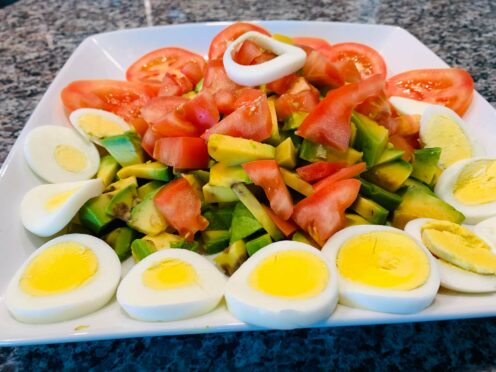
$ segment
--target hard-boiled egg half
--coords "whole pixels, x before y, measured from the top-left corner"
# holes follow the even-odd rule
[[[165,249],[152,254],[135,265],[122,281],[117,292],[117,299],[121,307],[133,318],[146,321],[171,321],[189,318],[204,314],[214,309],[222,299],[226,282],[225,276],[209,261],[204,257],[196,253],[183,249]]]
[[[474,224],[479,222],[492,216],[496,216],[496,158],[484,158],[480,157],[460,161],[445,169],[438,179],[435,189],[436,194],[442,199],[463,213],[466,217],[465,222],[469,224]]]
[[[74,128],[84,137],[92,141],[97,144],[100,144],[100,140],[107,137],[120,135],[127,131],[132,130],[132,127],[120,117],[110,112],[98,109],[88,108],[84,108],[73,111],[70,115],[69,119]]]
[[[474,232],[478,235],[482,237],[487,241],[494,247],[496,247],[496,216],[494,216],[476,224],[474,227]]]
[[[405,115],[420,115],[422,116],[424,112],[428,107],[432,106],[432,104],[408,98],[397,96],[393,96],[389,98],[389,101],[392,105],[398,114]]]
[[[262,327],[281,329],[289,329],[306,326],[327,319],[333,311],[337,303],[337,277],[335,268],[331,266],[319,250],[306,244],[292,241],[280,241],[269,245],[253,254],[228,280],[225,296],[229,311],[242,321]]]
[[[477,293],[496,291],[496,255],[489,243],[467,228],[452,222],[422,218],[410,221],[405,227],[405,231],[421,241],[437,258],[440,274],[441,286],[458,292]]]
[[[89,179],[95,175],[98,169],[100,161],[99,153],[94,145],[82,137],[72,129],[67,127],[52,125],[47,125],[38,127],[29,132],[25,139],[24,148],[25,158],[32,171],[45,180],[52,183],[79,181]]]
[[[401,230],[385,226],[360,225],[345,228],[330,238],[323,248],[322,253],[329,258],[333,266],[337,268],[339,283],[339,300],[342,305],[381,312],[405,314],[418,312],[430,305],[434,299],[440,284],[438,269],[435,261],[431,254],[417,241]]]
[[[63,229],[75,215],[85,202],[92,198],[101,194],[104,188],[103,182],[99,179],[93,179],[84,181],[54,184],[48,184],[37,186],[30,190],[24,197],[21,203],[21,219],[22,223],[26,229],[39,236],[45,237],[53,235]]]
[[[69,234],[54,239],[44,244],[34,252],[18,270],[8,285],[5,299],[7,307],[13,316],[20,321],[30,323],[46,323],[62,321],[79,317],[97,310],[107,303],[113,295],[120,279],[121,267],[119,259],[113,249],[103,241],[93,236],[81,234]]]

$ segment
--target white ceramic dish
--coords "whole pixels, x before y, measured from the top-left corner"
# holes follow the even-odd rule
[[[59,93],[65,85],[76,79],[124,78],[126,68],[138,57],[154,49],[168,45],[181,46],[205,54],[212,37],[224,27],[227,23],[205,23],[126,30],[96,35],[88,38],[78,47],[54,80],[31,116],[0,171],[0,259],[0,345],[13,345],[77,341],[140,336],[165,335],[252,330],[256,328],[240,322],[229,313],[223,304],[207,315],[192,319],[165,323],[147,323],[134,320],[125,315],[114,300],[102,309],[90,315],[74,320],[48,325],[27,325],[15,321],[6,310],[4,300],[6,286],[16,270],[34,249],[42,244],[43,240],[27,232],[20,223],[19,206],[23,195],[32,187],[43,182],[30,171],[23,158],[22,145],[27,132],[36,126],[48,124],[70,125],[59,99]],[[445,63],[411,34],[401,28],[389,26],[319,22],[272,21],[260,23],[272,32],[290,35],[322,36],[332,43],[347,41],[362,42],[375,48],[383,55],[387,63],[389,76],[409,69],[446,67]],[[404,316],[376,313],[339,306],[328,320],[314,326],[319,327],[407,322],[462,318],[481,317],[496,315],[496,295],[463,295],[441,290],[432,306],[417,314]],[[476,92],[472,105],[464,117],[473,129],[472,133],[479,138],[489,155],[496,155],[496,110]]]

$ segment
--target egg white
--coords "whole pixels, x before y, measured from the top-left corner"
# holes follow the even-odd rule
[[[45,125],[33,129],[27,134],[24,144],[24,154],[26,161],[34,173],[48,182],[53,183],[68,182],[79,181],[89,179],[95,175],[98,170],[100,159],[99,153],[95,146],[72,129],[67,127],[54,125]],[[86,168],[79,172],[71,172],[65,169],[58,164],[54,156],[55,150],[58,145],[69,145],[74,147],[86,155],[87,164]]]
[[[438,267],[432,255],[421,243],[414,239],[418,246],[426,255],[428,259],[430,267],[430,273],[428,279],[422,286],[408,291],[379,288],[353,282],[341,276],[338,270],[339,282],[339,303],[350,307],[359,308],[380,312],[404,314],[416,313],[428,307],[433,301],[437,293],[440,283]],[[334,267],[337,267],[336,260],[340,249],[345,242],[354,237],[366,233],[381,231],[387,231],[405,234],[402,230],[387,226],[367,225],[360,225],[346,228],[340,231],[331,237],[323,247],[322,252],[331,262]]]
[[[70,234],[61,236],[49,241],[34,251],[17,271],[8,285],[5,298],[6,305],[11,314],[19,321],[27,323],[52,323],[77,318],[95,311],[102,307],[113,297],[119,281],[121,272],[121,264],[114,250],[102,240],[92,236],[83,234]],[[69,292],[44,296],[32,296],[24,292],[19,285],[20,280],[29,263],[38,255],[55,244],[66,242],[77,242],[92,250],[98,261],[98,269],[94,276],[81,286]]]
[[[416,100],[398,96],[393,96],[389,98],[389,101],[397,112],[402,115],[423,115],[424,111],[429,107],[433,105],[432,104],[421,101]]]
[[[337,302],[337,293],[338,287],[336,270],[326,259],[318,249],[303,243],[292,241],[281,241],[271,244],[258,251],[247,260],[241,266],[228,280],[225,296],[229,311],[240,320],[257,326],[276,329],[290,329],[308,326],[327,319],[335,309]],[[294,299],[268,295],[251,287],[248,281],[249,275],[263,260],[274,253],[293,250],[309,252],[319,258],[327,267],[329,274],[329,282],[322,292],[312,298]]]
[[[226,278],[208,259],[194,252],[183,249],[164,249],[156,252],[148,256],[135,265],[123,279],[117,291],[117,301],[129,316],[136,319],[146,321],[171,321],[195,317],[211,311],[217,306],[223,297]],[[198,279],[196,285],[166,290],[160,290],[149,288],[142,283],[142,275],[150,267],[165,259],[177,259],[188,263],[195,269]]]
[[[474,232],[481,237],[487,241],[490,245],[496,249],[496,216],[495,216],[480,222],[474,226]]]

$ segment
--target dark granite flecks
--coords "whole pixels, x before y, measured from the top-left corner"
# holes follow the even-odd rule
[[[156,1],[108,0],[102,1],[22,0],[0,9],[0,164],[4,160],[19,132],[50,82],[72,52],[85,37],[95,33],[125,28],[176,23],[245,19],[293,19],[393,24],[406,28],[448,63],[468,69],[474,78],[477,90],[492,104],[496,106],[496,2],[492,0],[463,1],[459,0],[417,1],[399,0],[309,1],[298,0],[260,1],[244,0]],[[266,332],[146,338],[85,343],[0,349],[0,370],[68,369],[129,370],[151,369],[176,370],[218,370],[247,368],[265,370],[320,369],[366,369],[385,370],[436,369],[475,370],[496,368],[496,319],[482,319],[414,324]]]

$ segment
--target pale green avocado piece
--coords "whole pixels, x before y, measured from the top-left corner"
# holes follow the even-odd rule
[[[210,175],[209,171],[203,170],[194,170],[190,172],[196,177],[202,186],[209,182]]]
[[[412,164],[413,168],[412,177],[427,184],[431,184],[437,172],[438,164],[440,158],[441,152],[441,148],[437,147],[433,148],[427,148],[419,149],[414,151]]]
[[[127,222],[128,226],[142,233],[146,234],[155,235],[165,231],[167,224],[164,218],[155,205],[154,200],[155,195],[160,189],[154,190],[156,191],[151,192],[140,202],[132,208],[130,218]]]
[[[236,203],[233,213],[232,220],[230,228],[230,234],[231,232],[230,241],[231,243],[245,238],[262,229],[263,228],[259,221],[255,217],[242,202]]]
[[[280,137],[278,122],[277,115],[275,107],[275,97],[271,97],[267,100],[270,114],[272,127],[270,139],[267,139],[267,142],[273,145],[278,145],[281,141],[281,135]]]
[[[350,147],[344,153],[321,144],[310,141],[311,140],[304,139],[301,144],[299,152],[299,157],[304,160],[311,162],[314,162],[323,160],[331,162],[345,162],[350,165],[354,164],[362,159],[363,153],[356,150]]]
[[[136,204],[138,200],[137,189],[135,185],[131,184],[125,188],[117,191],[113,196],[111,200],[106,209],[106,213],[112,216],[127,222],[130,220],[131,215],[131,211]]]
[[[437,183],[437,182],[439,178],[443,172],[443,170],[441,167],[437,166],[436,167],[433,178],[429,185],[432,188],[434,188]]]
[[[139,199],[143,200],[149,193],[154,191],[162,187],[166,183],[159,181],[151,181],[139,187],[138,187],[137,191]]]
[[[268,245],[272,243],[272,240],[269,234],[264,234],[245,243],[246,249],[249,256],[251,256],[259,250]]]
[[[171,180],[171,172],[169,167],[161,163],[157,162],[148,162],[141,164],[136,164],[124,167],[117,172],[118,179],[122,179],[133,176],[137,178],[153,180],[163,181],[165,182]]]
[[[131,185],[133,185],[137,188],[138,187],[138,183],[136,177],[132,176],[124,179],[119,180],[108,185],[106,189],[105,188],[105,192],[115,194],[115,191],[117,191],[125,188]]]
[[[295,147],[290,137],[288,137],[276,147],[275,154],[275,158],[278,165],[289,169],[293,169],[296,165],[296,160],[297,152]]]
[[[359,195],[351,207],[351,209],[366,220],[371,224],[383,225],[386,222],[389,211],[377,203],[370,199],[365,198]]]
[[[226,187],[230,188],[234,183],[243,182],[248,184],[252,183],[245,170],[240,166],[228,166],[222,163],[217,163],[210,168],[210,173],[209,184],[213,186],[217,186]]]
[[[110,155],[106,155],[101,158],[99,168],[97,172],[96,177],[102,180],[104,187],[108,187],[113,181],[120,167],[119,163]]]
[[[181,242],[185,240],[185,239],[178,235],[166,232],[163,232],[156,235],[146,235],[141,239],[149,242],[153,244],[153,247],[157,250],[159,250],[171,248],[171,245],[176,244],[176,245]]]
[[[239,199],[238,197],[231,188],[224,187],[220,186],[213,186],[209,184],[205,184],[202,189],[205,203],[225,203],[238,201]]]
[[[108,215],[106,212],[107,208],[110,203],[112,199],[112,195],[107,193],[108,194],[102,194],[87,201],[80,209],[78,214],[79,220],[82,225],[90,230],[95,234],[99,234],[116,219],[112,216]]]
[[[205,251],[208,254],[214,254],[220,252],[229,246],[231,234],[229,230],[211,230],[207,231],[203,231],[201,233]]]
[[[437,196],[433,190],[427,185],[422,182],[419,181],[412,178],[408,178],[403,184],[399,191],[398,190],[398,194],[402,195],[403,194],[410,188],[415,188],[419,189],[424,192],[425,192],[434,196]]]
[[[310,196],[314,191],[313,186],[305,181],[296,173],[287,170],[283,168],[280,168],[281,173],[284,181],[287,186],[296,191],[306,196]]]
[[[232,243],[231,245],[214,258],[214,262],[223,270],[226,275],[230,276],[245,262],[248,257],[246,247],[242,239]]]
[[[308,115],[308,112],[298,111],[292,113],[284,120],[284,124],[282,128],[283,131],[295,130],[299,128],[305,119]]]
[[[370,224],[366,219],[359,215],[354,213],[346,213],[345,216],[346,223],[346,227],[353,226],[361,225],[365,225]]]
[[[389,143],[386,149],[379,158],[376,163],[376,165],[385,163],[402,158],[404,154],[404,151],[396,148],[394,146],[388,146],[390,145]]]
[[[356,127],[356,137],[354,143],[354,147],[358,150],[363,152],[363,158],[369,168],[370,167],[374,166],[387,147],[389,133],[387,129],[366,116],[356,112],[353,112],[352,117],[352,121]]]
[[[121,135],[107,137],[101,140],[101,144],[118,163],[123,167],[135,164],[143,163],[144,159],[144,154],[139,136],[134,131],[128,131]]]
[[[233,214],[235,206],[229,205],[230,206],[218,207],[211,207],[202,214],[209,222],[209,226],[208,224],[207,230],[228,230],[231,226]]]
[[[293,234],[292,239],[292,240],[310,245],[319,249],[321,249],[319,245],[311,238],[306,235],[302,232],[301,231],[297,231]]]
[[[194,98],[197,94],[197,92],[193,90],[183,94],[182,96],[186,98],[190,99]]]
[[[239,165],[246,162],[258,160],[271,159],[275,159],[275,148],[270,145],[261,143],[256,141],[219,134],[212,134],[208,140],[208,152],[211,157],[217,161],[230,166]]]
[[[142,239],[135,239],[131,244],[131,252],[135,262],[138,262],[149,255],[157,251],[157,250],[152,242]]]
[[[376,185],[361,178],[359,178],[361,185],[360,190],[360,194],[366,197],[371,199],[387,209],[391,211],[397,208],[397,207],[401,202],[402,199],[400,195],[390,192]],[[408,180],[402,185],[404,186]]]
[[[131,255],[131,246],[132,242],[136,239],[138,234],[132,229],[128,227],[118,227],[109,233],[105,236],[103,238],[114,250],[119,257],[120,261],[124,261],[126,259]]]
[[[412,172],[413,168],[411,164],[403,160],[395,160],[395,161],[377,165],[360,175],[365,179],[389,191],[393,192],[397,191],[408,178]]]

